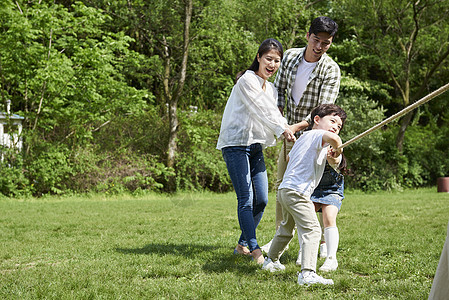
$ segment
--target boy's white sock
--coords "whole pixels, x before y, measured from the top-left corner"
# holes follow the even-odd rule
[[[327,257],[332,257],[334,260],[336,257],[336,253],[338,248],[339,240],[339,235],[338,228],[336,227],[328,227],[324,229],[324,233],[327,250]]]

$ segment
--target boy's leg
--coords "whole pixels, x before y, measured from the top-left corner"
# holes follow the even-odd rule
[[[323,212],[319,212],[319,218],[318,218],[320,223],[321,231],[320,249],[319,254],[321,258],[326,258],[327,256],[327,248],[325,236],[325,227],[323,221]]]
[[[287,166],[288,161],[287,163],[286,156],[288,155],[292,148],[294,144],[293,142],[289,142],[285,141],[282,145],[281,151],[280,151],[277,164],[277,179],[275,187],[276,191],[282,182],[285,171]],[[279,202],[278,197],[276,197],[276,231],[280,225],[280,224],[283,219],[282,206]]]
[[[302,250],[301,252],[302,246],[302,239],[301,234],[299,230],[297,230],[297,231],[299,246],[298,256],[296,261],[296,265],[301,265],[302,261]]]
[[[295,220],[289,212],[287,208],[283,207],[282,209],[283,213],[283,219],[279,227],[276,231],[276,233],[271,243],[271,246],[268,253],[268,256],[271,260],[276,261],[280,258],[286,247],[293,237],[295,225]],[[284,189],[278,191],[278,195],[277,195],[280,200],[280,204],[283,205],[282,196],[283,198],[282,192]]]
[[[317,257],[321,233],[321,229],[318,221],[313,202],[308,198],[303,197],[302,195],[295,191],[287,189],[280,190],[283,209],[287,209],[294,219],[297,228],[300,232],[302,239],[302,250],[301,248],[302,256],[301,261],[302,269],[316,271]]]
[[[282,145],[278,158],[277,165],[277,178],[275,186],[275,190],[277,191],[280,184],[281,184],[287,165],[286,155],[288,155],[294,144],[293,142],[289,142],[285,141]],[[278,199],[278,193],[276,193],[276,200],[275,211],[276,211],[275,218],[275,226],[276,231],[277,231],[283,219],[283,215],[282,206]],[[268,253],[272,244],[273,240],[272,240],[261,247],[262,251]]]

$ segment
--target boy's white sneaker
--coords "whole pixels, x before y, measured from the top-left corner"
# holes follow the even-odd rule
[[[285,266],[281,264],[279,260],[277,261],[273,261],[269,258],[267,258],[263,264],[262,267],[263,270],[266,270],[272,272],[282,271],[285,270]]]
[[[319,269],[319,271],[327,272],[336,270],[338,267],[338,262],[336,258],[328,257],[323,264]]]
[[[302,262],[302,258],[301,257],[302,255],[301,248],[298,253],[298,256],[296,261],[296,265],[300,266]]]
[[[311,271],[304,275],[303,275],[301,271],[298,276],[298,284],[301,285],[324,284],[325,285],[333,285],[334,283],[332,279],[326,279],[318,275],[315,272]]]
[[[321,243],[319,249],[320,249],[319,253],[320,251],[319,257],[322,258],[326,258],[327,256],[327,248],[326,243]]]
[[[272,240],[269,241],[271,242],[269,242],[261,247],[260,246],[261,251],[267,254],[269,252],[272,242]]]

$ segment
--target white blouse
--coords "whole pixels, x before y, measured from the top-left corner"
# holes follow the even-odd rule
[[[276,144],[276,137],[280,137],[288,127],[287,121],[281,114],[276,105],[277,99],[277,91],[273,84],[256,75],[255,72],[248,70],[242,75],[233,88],[224,111],[219,138],[218,137],[217,149],[221,149],[229,146],[248,146],[255,143],[260,143],[265,148]],[[266,86],[265,91],[262,88],[265,81]]]

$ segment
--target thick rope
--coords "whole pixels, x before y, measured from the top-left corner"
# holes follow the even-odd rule
[[[283,150],[284,156],[284,161],[287,161],[287,153],[286,146],[287,148],[286,141],[284,138],[283,143],[283,148],[284,152]]]
[[[431,93],[412,104],[408,106],[402,110],[386,119],[380,123],[374,126],[339,146],[338,149],[343,148],[349,145],[367,135],[383,126],[400,117],[414,109],[419,106],[429,101],[439,95],[445,92],[449,89],[449,82],[443,86]]]

